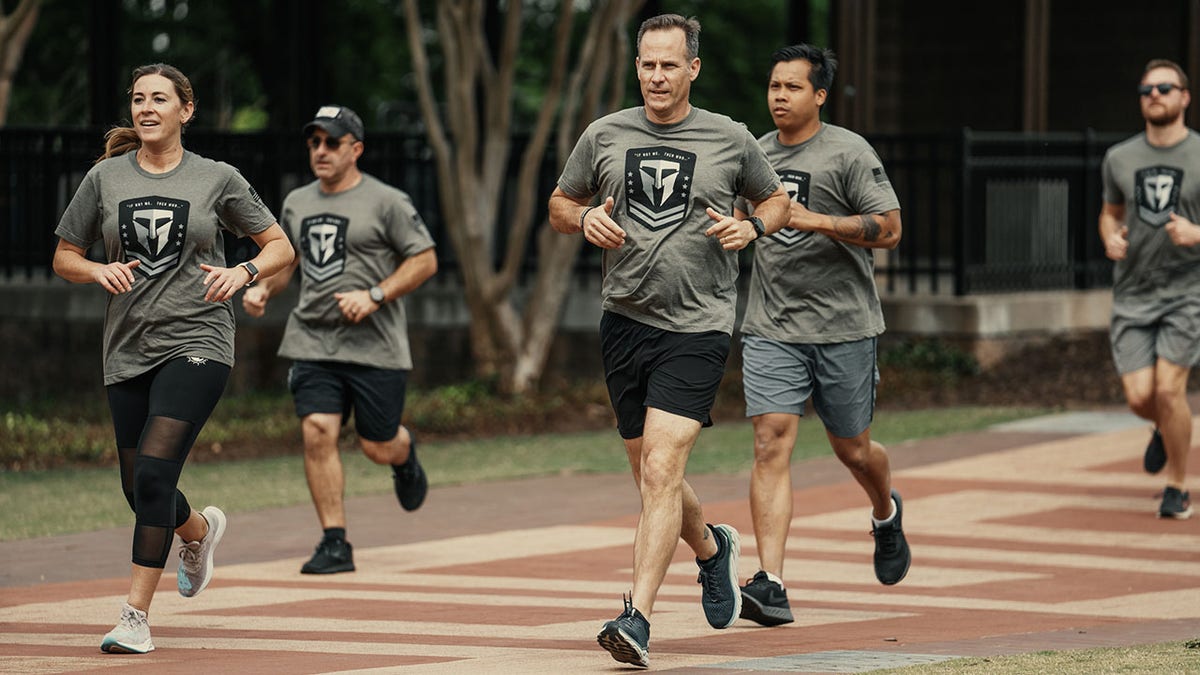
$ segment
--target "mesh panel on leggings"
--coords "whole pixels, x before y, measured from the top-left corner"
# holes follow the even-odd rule
[[[194,426],[191,422],[158,416],[148,419],[141,438],[139,454],[135,463],[135,507],[137,524],[135,528],[133,544],[133,563],[149,567],[164,568],[173,540],[174,530],[179,522],[178,502],[186,505],[186,499],[176,489],[183,462],[192,443]]]

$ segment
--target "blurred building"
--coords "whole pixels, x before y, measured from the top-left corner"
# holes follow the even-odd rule
[[[1195,83],[1200,76],[1200,0],[1014,0],[999,2],[963,2],[956,0],[829,0],[830,41],[843,63],[829,108],[835,122],[865,132],[932,132],[963,127],[991,131],[1068,131],[1135,132],[1143,126],[1134,89],[1146,63],[1156,57],[1179,62]],[[1189,126],[1200,127],[1200,103],[1193,103],[1188,114]],[[793,16],[811,13],[813,2],[799,2],[790,8]]]

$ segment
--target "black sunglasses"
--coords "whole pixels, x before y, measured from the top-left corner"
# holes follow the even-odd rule
[[[326,148],[330,150],[337,150],[341,145],[343,141],[341,139],[330,136],[326,136],[323,141]],[[322,144],[322,139],[315,136],[310,136],[306,141],[307,146],[313,150],[319,149]],[[350,140],[346,142],[353,143],[354,141]]]
[[[1163,82],[1156,84],[1143,84],[1138,87],[1138,94],[1143,97],[1150,96],[1152,91],[1156,88],[1160,95],[1168,95],[1174,89],[1178,89],[1182,90],[1184,88],[1172,83]]]

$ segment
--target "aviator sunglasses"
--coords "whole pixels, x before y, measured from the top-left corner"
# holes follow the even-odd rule
[[[1160,95],[1168,95],[1174,89],[1178,89],[1182,90],[1183,88],[1172,83],[1163,82],[1156,84],[1143,84],[1138,87],[1138,92],[1140,96],[1145,97],[1151,95],[1152,90],[1156,89]]]
[[[341,139],[330,136],[326,136],[323,141],[326,148],[330,150],[337,150],[341,145],[343,141]],[[306,141],[306,145],[313,150],[319,149],[322,144],[322,139],[315,136],[310,136]],[[354,141],[350,140],[346,142],[353,143]]]

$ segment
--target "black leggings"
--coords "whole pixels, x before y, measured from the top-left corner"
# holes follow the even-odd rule
[[[132,562],[143,567],[164,568],[175,530],[190,518],[191,507],[177,486],[182,467],[197,436],[218,402],[229,376],[230,366],[198,357],[181,357],[167,362],[131,379],[107,386],[107,391],[120,462],[122,489],[136,517],[132,549]]]

